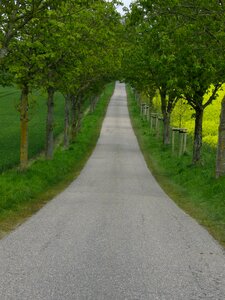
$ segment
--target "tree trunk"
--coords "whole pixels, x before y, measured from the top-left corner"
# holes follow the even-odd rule
[[[74,139],[76,135],[77,119],[78,119],[77,110],[77,97],[75,95],[71,95],[71,138]]]
[[[148,96],[149,102],[149,109],[152,113],[152,111],[154,107],[153,101],[153,97],[152,96]]]
[[[193,153],[193,157],[192,161],[194,165],[195,164],[199,162],[201,158],[202,137],[202,130],[203,116],[203,112],[204,112],[203,108],[198,108],[194,110],[196,114],[195,119],[195,129],[194,136]]]
[[[170,113],[168,113],[167,108],[166,90],[165,86],[164,88],[163,86],[160,91],[161,103],[161,110],[163,117],[163,144],[165,145],[169,145],[170,143]]]
[[[141,104],[141,100],[140,102],[141,98],[140,100],[140,95],[137,90],[134,90],[134,96],[136,101],[139,107]]]
[[[46,159],[50,159],[49,160],[53,158],[54,142],[53,128],[54,122],[54,88],[50,87],[49,87],[47,91],[48,92],[47,109],[46,131]]]
[[[64,147],[67,148],[68,148],[69,144],[69,127],[70,117],[69,119],[70,111],[70,95],[66,95],[65,100],[65,108],[64,125]]]
[[[91,113],[93,113],[95,109],[96,105],[98,101],[98,96],[92,96],[91,98],[90,109]]]
[[[78,113],[78,117],[76,131],[78,133],[80,131],[83,114],[82,116],[82,108],[81,110],[82,104],[81,106],[82,102],[82,96],[79,96],[77,105]]]
[[[91,96],[90,101],[90,112],[93,113],[94,112],[94,108],[95,104],[94,106],[95,96]]]
[[[225,175],[225,96],[222,101],[221,109],[220,122],[218,133],[218,146],[217,150],[216,167],[216,178]]]
[[[165,145],[169,145],[170,143],[170,113],[166,112],[163,117],[163,144]]]
[[[24,84],[22,90],[21,96],[20,111],[20,126],[21,130],[20,147],[20,168],[21,170],[25,170],[27,168],[28,162],[28,115],[28,107],[29,109],[28,97],[29,91],[28,84]]]

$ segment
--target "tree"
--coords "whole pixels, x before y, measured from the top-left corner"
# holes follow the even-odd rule
[[[57,90],[59,90],[60,82],[61,78],[65,75],[62,72],[61,64],[65,63],[64,62],[64,58],[66,54],[68,45],[67,40],[70,35],[66,21],[66,16],[68,13],[68,8],[66,4],[62,6],[56,8],[58,9],[50,8],[45,12],[45,17],[43,22],[37,24],[37,34],[36,38],[41,43],[42,53],[39,57],[39,64],[42,70],[41,75],[37,80],[37,84],[47,91],[47,107],[46,130],[46,142],[45,153],[46,159],[53,159],[54,143],[54,95]]]
[[[29,94],[34,83],[34,78],[38,73],[40,71],[41,63],[40,57],[42,56],[43,46],[38,39],[38,24],[40,24],[40,19],[44,18],[49,10],[50,6],[56,8],[60,3],[60,1],[45,0],[33,1],[28,0],[18,1],[5,1],[1,1],[0,14],[0,61],[2,70],[6,69],[7,71],[15,76],[14,81],[18,84],[21,89],[21,99],[19,107],[21,128],[21,138],[20,161],[21,169],[25,169],[28,161],[28,123],[29,119],[28,115],[29,105]]]
[[[153,58],[150,64],[151,71],[158,85],[161,96],[162,110],[164,117],[164,129],[168,123],[167,116],[170,115],[171,109],[180,95],[185,98],[195,111],[195,129],[193,151],[193,163],[198,163],[201,157],[202,135],[202,122],[204,109],[215,99],[218,91],[224,79],[224,51],[221,52],[221,44],[219,48],[216,42],[221,34],[221,22],[224,17],[222,13],[222,3],[217,1],[211,1],[199,0],[195,1],[177,0],[148,0],[150,1],[139,0],[134,3],[132,9],[136,17],[139,21],[138,28],[142,27],[145,23],[149,24],[145,30],[145,37],[152,38],[148,44],[150,51],[150,57]],[[169,102],[172,95],[172,106]],[[166,105],[165,99],[169,100]],[[208,98],[205,100],[206,94]]]
[[[28,162],[28,133],[29,111],[29,94],[33,88],[37,88],[41,82],[43,87],[43,74],[45,74],[48,84],[47,88],[48,94],[48,106],[47,129],[48,133],[47,144],[47,157],[50,158],[52,157],[53,146],[52,142],[53,138],[52,124],[53,120],[53,103],[54,87],[52,84],[54,80],[52,69],[50,68],[55,61],[55,53],[57,52],[50,51],[53,47],[53,39],[46,44],[45,42],[48,37],[49,30],[45,29],[47,24],[51,28],[54,21],[52,17],[53,9],[48,6],[48,9],[44,10],[42,15],[43,19],[41,23],[39,18],[32,18],[24,27],[20,34],[19,38],[13,39],[8,47],[9,53],[5,60],[7,62],[9,70],[14,76],[14,81],[21,89],[21,101],[19,106],[21,129],[20,163],[20,166],[22,170],[26,169]],[[53,32],[54,40],[56,40],[56,36]],[[48,70],[46,73],[46,65]]]
[[[197,3],[193,3],[193,6],[187,5],[186,1],[179,1],[179,2],[175,9],[176,13],[179,18],[179,27],[175,32],[174,38],[177,43],[178,50],[177,54],[179,81],[183,96],[194,110],[195,124],[193,154],[193,158],[192,160],[194,164],[200,162],[201,158],[202,136],[202,126],[204,110],[217,97],[217,93],[221,87],[224,80],[224,63],[219,49],[214,37],[219,27],[219,23],[214,24],[214,14],[218,7],[215,2],[207,3],[204,1],[197,1]],[[210,10],[214,8],[214,12],[212,14]]]
[[[103,82],[102,86],[108,81],[115,77],[117,70],[120,66],[120,48],[116,44],[122,26],[120,22],[120,16],[116,11],[113,3],[109,3],[104,1],[96,1],[90,5],[88,10],[79,10],[70,16],[68,40],[62,68],[64,74],[61,83],[60,91],[65,95],[65,119],[64,142],[65,147],[68,147],[69,135],[69,99],[72,99],[72,137],[75,137],[81,126],[82,113],[81,109],[82,105],[88,94],[91,99],[98,85],[99,87],[99,81]]]
[[[152,17],[154,12],[154,7],[147,6],[147,3],[142,1],[138,1],[133,4],[131,13],[128,17],[127,23],[128,29],[135,38],[131,37],[131,42],[132,44],[129,59],[125,59],[125,61],[129,67],[134,69],[133,75],[135,76],[136,87],[142,85],[142,89],[148,90],[149,85],[154,92],[157,88],[161,97],[161,109],[163,117],[164,128],[163,133],[163,143],[166,145],[170,143],[170,118],[171,114],[180,94],[180,91],[177,87],[177,81],[175,69],[176,67],[176,57],[175,59],[176,48],[171,38],[171,34],[170,32],[174,24],[172,20]],[[133,63],[132,67],[128,60],[129,60]],[[138,56],[138,60],[134,58]],[[130,80],[128,76],[126,80]]]
[[[39,69],[37,63],[37,43],[30,40],[30,35],[25,34],[19,38],[21,40],[16,40],[9,46],[10,53],[7,58],[7,62],[9,66],[9,71],[14,77],[14,81],[18,86],[21,90],[21,96],[20,103],[18,106],[18,110],[20,114],[21,141],[20,146],[20,166],[21,170],[26,169],[28,162],[28,133],[29,111],[30,104],[29,99],[29,95],[32,89],[35,85],[35,76],[39,73]]]

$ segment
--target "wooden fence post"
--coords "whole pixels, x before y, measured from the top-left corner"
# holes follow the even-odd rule
[[[175,132],[172,127],[172,153],[174,153],[175,147],[175,143],[174,145],[175,141]]]
[[[173,126],[172,131],[172,153],[175,153],[175,135],[177,131],[179,135],[179,145],[178,156],[182,156],[186,151],[187,143],[187,129],[183,128],[174,128]]]
[[[143,116],[145,107],[145,103],[142,103],[140,107],[140,112],[141,118]]]
[[[150,107],[148,105],[148,110],[147,119],[148,123],[150,119]]]
[[[183,133],[180,129],[179,132],[179,141],[180,139],[179,147],[179,156],[182,156],[183,152]]]
[[[156,123],[156,134],[157,138],[159,134],[159,121],[158,123],[159,120],[157,115],[155,119]]]
[[[150,127],[152,130],[153,125],[153,121],[152,112],[150,115]]]
[[[183,132],[184,136],[184,140],[183,149],[183,153],[185,153],[187,149],[187,130],[186,130]]]

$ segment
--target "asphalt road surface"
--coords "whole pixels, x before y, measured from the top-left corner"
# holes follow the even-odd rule
[[[37,300],[65,300],[80,300],[155,299],[165,300],[225,299],[225,258],[224,251],[208,233],[191,218],[177,207],[160,188],[149,171],[141,153],[131,126],[128,114],[124,84],[117,83],[115,92],[111,100],[96,149],[78,178],[67,189],[11,234],[0,241],[0,299]]]

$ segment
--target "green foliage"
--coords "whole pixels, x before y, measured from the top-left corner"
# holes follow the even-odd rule
[[[215,163],[215,150],[204,143],[202,152],[204,167],[191,165],[191,156],[188,154],[191,150],[189,145],[188,153],[180,158],[171,154],[171,150],[167,147],[163,147],[159,139],[150,131],[148,122],[141,119],[139,109],[130,88],[128,88],[129,109],[133,127],[135,131],[146,161],[153,174],[164,189],[176,202],[181,207],[196,219],[199,223],[203,225],[225,246],[225,203],[224,199],[225,189],[225,177],[216,180],[214,175]]]
[[[19,163],[20,128],[19,116],[19,112],[17,112],[16,108],[19,102],[20,96],[20,91],[13,87],[0,87],[0,115],[1,113],[0,122],[0,172],[16,165]],[[45,140],[46,106],[46,94],[35,92],[30,97],[30,101],[31,111],[29,125],[29,157],[32,158],[45,148]],[[54,133],[56,137],[63,131],[64,113],[64,101],[62,95],[58,93],[55,98],[55,118]]]
[[[216,99],[212,103],[212,104],[205,109],[204,117],[203,122],[203,142],[204,142],[213,147],[217,147],[218,135],[218,130],[220,114],[221,106],[221,102],[224,96],[224,90],[220,90]],[[193,117],[194,112],[187,103],[187,102],[181,99],[178,102],[172,114],[172,125],[176,127],[187,128],[189,133],[193,136],[194,132],[194,115]],[[206,94],[204,101],[205,102],[208,96]]]
[[[30,213],[34,204],[42,203],[42,195],[48,191],[53,189],[61,183],[64,182],[63,187],[77,175],[84,165],[87,159],[91,153],[98,139],[102,122],[105,114],[108,102],[112,94],[114,88],[114,84],[110,84],[103,93],[97,105],[95,112],[90,114],[86,115],[83,121],[83,125],[81,130],[78,134],[75,141],[71,145],[67,151],[60,147],[56,150],[54,159],[50,161],[46,161],[41,158],[37,160],[31,165],[27,171],[21,173],[16,170],[11,170],[4,173],[0,176],[0,223],[4,228],[4,223],[10,217],[10,228],[16,225],[16,221],[20,215],[23,217]]]
[[[21,35],[21,34],[29,23],[34,19],[39,20],[42,18],[43,12],[49,10],[49,7],[58,7],[61,1],[55,0],[41,0],[37,1],[25,0],[18,1],[10,0],[2,0],[0,8],[0,22],[1,26],[0,31],[0,63],[7,54],[9,49],[8,48],[12,40],[16,38]]]
[[[198,163],[201,158],[202,134],[202,119],[205,108],[215,100],[216,95],[225,79],[224,74],[225,61],[224,50],[225,43],[224,35],[219,34],[224,30],[224,7],[220,1],[211,1],[199,0],[195,1],[177,0],[138,0],[133,2],[131,12],[127,14],[126,23],[129,34],[129,39],[132,44],[128,53],[128,60],[125,56],[125,63],[129,65],[125,71],[125,78],[137,91],[145,92],[148,87],[155,91],[157,87],[161,97],[161,109],[164,120],[164,128],[169,122],[169,118],[172,111],[179,98],[183,97],[192,108],[195,121],[194,139],[193,148],[193,163]],[[130,68],[136,71],[130,71]],[[212,89],[212,92],[207,92]]]
[[[22,1],[8,1],[8,5],[3,1],[0,12],[0,19],[2,23],[0,30],[0,56],[1,60],[0,83],[4,85],[11,83],[16,84],[22,91],[20,110],[21,130],[22,141],[21,146],[21,168],[27,168],[27,144],[33,144],[27,142],[27,120],[32,112],[27,104],[27,97],[35,90],[48,91],[49,104],[48,123],[46,127],[46,135],[48,139],[46,155],[49,159],[52,155],[52,127],[53,113],[51,96],[57,91],[62,93],[66,99],[79,99],[72,109],[73,126],[76,122],[76,116],[81,116],[80,107],[88,96],[95,100],[106,83],[114,80],[120,67],[121,46],[118,42],[123,27],[120,21],[121,17],[115,7],[117,1],[75,1],[71,0],[61,1],[44,0],[36,1],[26,0]],[[69,119],[67,116],[65,135],[68,145]],[[35,132],[31,130],[29,136],[32,140]],[[43,105],[41,99],[38,107]]]

